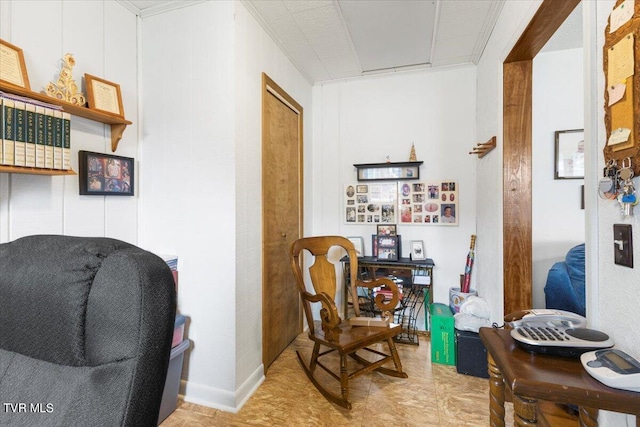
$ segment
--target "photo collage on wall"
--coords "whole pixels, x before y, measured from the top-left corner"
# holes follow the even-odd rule
[[[397,195],[397,183],[368,184],[355,184],[345,186],[345,190],[344,194],[345,200],[345,223],[350,224],[383,223],[396,223]]]
[[[428,182],[398,183],[399,200],[400,224],[423,224],[454,225],[458,225],[458,205],[457,182],[451,181],[426,181]]]
[[[425,182],[395,182],[391,184],[354,184],[345,186],[345,223],[350,224],[379,223],[394,223],[412,225],[458,225],[458,184],[454,181],[427,181]]]

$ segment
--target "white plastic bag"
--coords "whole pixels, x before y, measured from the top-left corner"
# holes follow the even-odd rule
[[[468,314],[477,317],[485,319],[490,319],[490,311],[488,303],[483,298],[476,296],[471,295],[463,303],[460,308],[460,313]]]
[[[490,312],[488,303],[483,298],[471,295],[467,298],[460,307],[460,312],[454,315],[454,320],[455,328],[459,330],[469,331],[478,333],[480,327],[490,327]]]
[[[454,323],[455,329],[460,330],[469,331],[473,332],[478,333],[480,327],[487,327],[491,326],[490,320],[474,316],[469,314],[463,313],[456,313],[454,316]]]

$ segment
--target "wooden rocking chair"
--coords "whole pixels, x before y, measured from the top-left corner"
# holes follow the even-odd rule
[[[401,326],[389,322],[390,314],[399,302],[399,292],[395,283],[385,277],[365,282],[357,279],[358,268],[356,252],[352,243],[347,238],[336,236],[300,238],[291,245],[291,263],[298,287],[309,330],[308,336],[314,343],[313,349],[309,363],[305,362],[299,350],[297,353],[299,361],[309,379],[320,392],[330,401],[348,409],[352,407],[349,397],[349,380],[374,370],[383,374],[406,379],[408,375],[402,371],[402,366],[393,339],[401,330]],[[344,321],[339,316],[335,301],[337,287],[335,263],[327,259],[330,248],[342,247],[347,253],[350,260],[349,264],[350,290],[356,318]],[[382,314],[381,319],[360,317],[357,288],[362,287],[371,289],[382,286],[390,289],[393,294],[391,300],[387,302],[381,293],[374,298],[377,308]],[[318,366],[340,383],[341,394],[335,393],[326,388],[315,375]],[[319,359],[335,352],[339,355],[339,374],[333,372]],[[320,321],[313,321],[312,304],[321,304]],[[314,257],[313,264],[307,269],[302,255],[306,251]],[[347,355],[359,364],[358,369],[348,372]],[[370,347],[376,344],[387,342],[388,354]],[[373,354],[377,360],[371,361],[356,353],[361,350]],[[305,271],[310,279],[310,286],[305,285]],[[388,362],[393,362],[395,369],[384,367]],[[340,255],[339,251],[332,251],[332,255]],[[321,353],[321,347],[326,347]]]

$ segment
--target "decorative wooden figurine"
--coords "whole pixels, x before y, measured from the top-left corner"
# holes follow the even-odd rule
[[[414,143],[412,143],[410,154],[409,161],[417,161],[417,157],[416,155]]]
[[[45,89],[46,94],[51,97],[76,105],[83,106],[86,104],[86,98],[79,90],[77,85],[73,79],[72,73],[72,69],[75,65],[75,61],[72,54],[67,53],[62,60],[63,64],[60,71],[58,79],[56,83],[50,82]]]

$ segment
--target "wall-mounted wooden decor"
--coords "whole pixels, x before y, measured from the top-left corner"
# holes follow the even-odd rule
[[[609,22],[605,30],[605,43],[603,49],[603,62],[606,85],[604,106],[607,141],[603,150],[605,164],[614,159],[620,165],[624,158],[630,157],[632,161],[632,167],[636,176],[640,173],[640,109],[640,61],[636,61],[635,56],[640,56],[640,3],[628,0],[618,0],[609,18]]]
[[[481,158],[485,156],[485,155],[496,147],[496,138],[494,135],[490,140],[485,143],[478,143],[469,154],[477,154],[479,159],[480,158]]]

